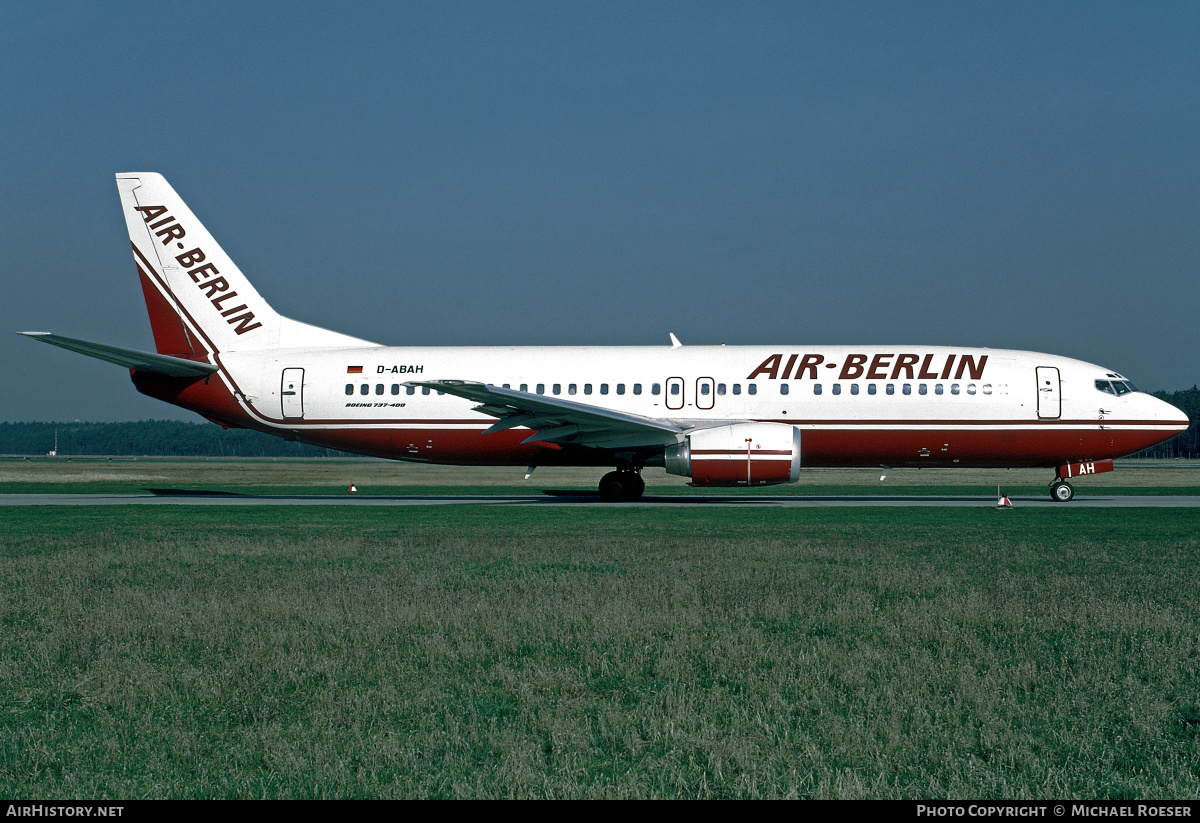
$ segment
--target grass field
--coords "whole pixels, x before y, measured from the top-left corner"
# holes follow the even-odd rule
[[[1,508],[0,797],[21,798],[244,797],[690,797],[1193,798],[1200,795],[1200,511],[1193,509],[803,509],[569,507],[547,508],[158,507]]]

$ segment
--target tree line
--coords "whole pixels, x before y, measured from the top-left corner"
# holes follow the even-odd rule
[[[250,457],[312,457],[347,456],[344,452],[292,441],[246,429],[225,429],[215,424],[159,420],[120,423],[54,423],[28,422],[0,423],[0,455],[46,455],[57,446],[57,454],[67,456],[181,456]]]
[[[46,455],[54,448],[57,437],[57,454],[84,456],[197,456],[252,457],[313,457],[346,456],[346,452],[295,442],[247,429],[224,429],[214,424],[177,421],[152,420],[133,423],[49,423],[32,422],[0,423],[0,455]],[[1194,386],[1190,389],[1173,392],[1156,391],[1153,395],[1172,404],[1186,413],[1191,421],[1189,428],[1174,439],[1138,453],[1135,457],[1200,459],[1200,432],[1196,426],[1200,416],[1200,388]]]
[[[1153,396],[1168,402],[1187,414],[1190,424],[1188,429],[1171,440],[1138,453],[1132,456],[1148,458],[1182,458],[1193,459],[1200,458],[1200,431],[1197,424],[1200,419],[1200,387],[1194,386],[1189,389],[1172,392],[1159,391],[1153,392]]]

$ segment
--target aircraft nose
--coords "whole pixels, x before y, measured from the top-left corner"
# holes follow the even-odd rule
[[[1188,428],[1191,422],[1187,414],[1171,404],[1158,399],[1158,404],[1156,408],[1156,417],[1161,420],[1175,424],[1182,431]]]

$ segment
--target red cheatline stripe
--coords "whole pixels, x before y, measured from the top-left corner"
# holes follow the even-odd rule
[[[726,455],[745,456],[748,450],[744,449],[709,450],[700,450],[694,449],[690,451],[693,456],[708,455]],[[792,450],[752,450],[749,452],[753,456],[782,455],[790,455]]]

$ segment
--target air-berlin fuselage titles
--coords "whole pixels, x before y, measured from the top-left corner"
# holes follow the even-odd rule
[[[420,462],[528,466],[548,464],[614,467],[599,482],[605,500],[631,500],[642,496],[641,468],[658,465],[698,486],[756,486],[797,481],[802,466],[909,466],[1044,467],[1057,470],[1050,491],[1055,500],[1069,500],[1074,492],[1066,479],[1112,470],[1112,459],[1163,441],[1188,428],[1187,416],[1102,367],[1059,356],[1020,351],[935,347],[768,347],[684,346],[640,347],[387,347],[283,317],[272,309],[165,180],[155,173],[117,174],[118,188],[157,351],[142,352],[41,332],[25,333],[37,339],[128,367],[138,391],[197,412],[225,426],[252,428],[291,439],[369,455]]]
[[[837,375],[836,380],[870,380],[899,379],[940,380],[969,378],[975,380],[982,380],[988,355],[975,356],[950,353],[901,353],[855,353],[847,354]],[[777,353],[771,355],[751,372],[746,379],[819,379],[818,367],[833,370],[839,369],[837,361],[825,362],[825,355],[818,353],[792,354],[786,355]]]

